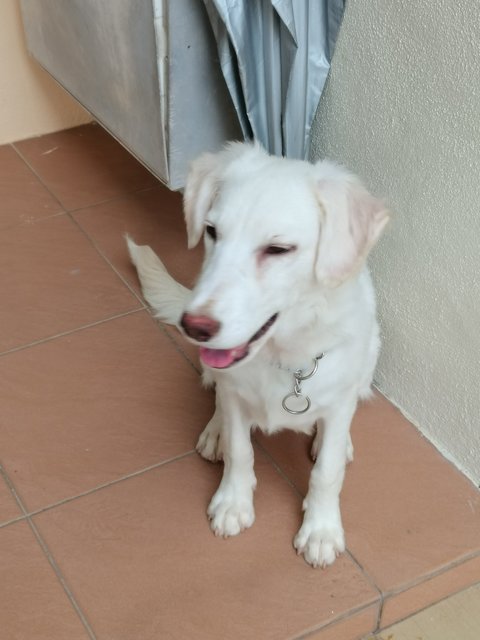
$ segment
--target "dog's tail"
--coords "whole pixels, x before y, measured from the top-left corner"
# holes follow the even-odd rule
[[[149,246],[139,246],[127,235],[126,240],[131,260],[136,268],[142,288],[143,296],[155,313],[155,317],[168,324],[177,325],[190,290],[185,287],[172,278],[161,261]]]

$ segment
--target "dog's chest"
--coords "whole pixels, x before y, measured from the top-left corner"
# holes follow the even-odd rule
[[[235,394],[240,401],[244,412],[251,423],[257,426],[266,433],[272,433],[281,429],[287,428],[302,432],[310,432],[316,420],[322,417],[324,408],[329,402],[329,391],[327,382],[320,370],[310,379],[303,381],[295,394],[295,378],[292,371],[282,370],[272,365],[260,366],[242,368],[235,377],[235,385],[230,386],[230,392]],[[300,410],[307,408],[304,413],[291,413],[286,409]]]

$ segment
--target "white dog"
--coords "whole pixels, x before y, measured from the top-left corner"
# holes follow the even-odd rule
[[[317,431],[311,449],[315,460],[305,501],[303,523],[294,540],[294,546],[312,566],[328,566],[345,548],[339,501],[346,463],[354,454],[348,430],[359,398],[368,398],[380,343],[371,280],[363,262],[389,219],[384,205],[369,194],[354,176],[335,164],[324,161],[314,164],[270,156],[256,144],[233,143],[220,153],[203,155],[192,164],[185,191],[184,204],[189,247],[195,246],[204,236],[206,254],[203,268],[192,292],[173,280],[149,247],[140,247],[128,239],[130,255],[138,271],[145,298],[161,320],[179,326],[190,341],[198,345],[206,382],[216,386],[216,411],[198,440],[197,450],[208,460],[224,459],[223,478],[207,509],[215,535],[234,536],[254,523],[253,494],[256,484],[253,466],[252,426],[270,434],[286,427],[309,433],[318,422],[323,424],[323,437]]]

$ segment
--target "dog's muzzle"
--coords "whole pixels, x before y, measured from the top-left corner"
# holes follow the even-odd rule
[[[238,363],[247,357],[251,345],[265,335],[275,322],[278,316],[277,312],[265,323],[260,328],[246,343],[230,349],[213,349],[205,347],[200,347],[200,358],[203,364],[213,368],[222,369],[228,368],[234,364]]]

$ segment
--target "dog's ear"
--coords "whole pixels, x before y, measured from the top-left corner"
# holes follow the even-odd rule
[[[383,202],[372,196],[357,179],[342,168],[324,160],[315,166],[316,180],[315,188],[320,205],[322,220],[316,268],[317,278],[328,286],[334,287],[343,282],[359,270],[363,264],[369,252],[376,242],[389,219],[389,214]]]
[[[184,194],[184,210],[188,242],[188,247],[192,248],[198,244],[203,232],[205,218],[213,203],[217,191],[220,163],[219,154],[205,153],[196,159],[191,165],[187,178]]]

